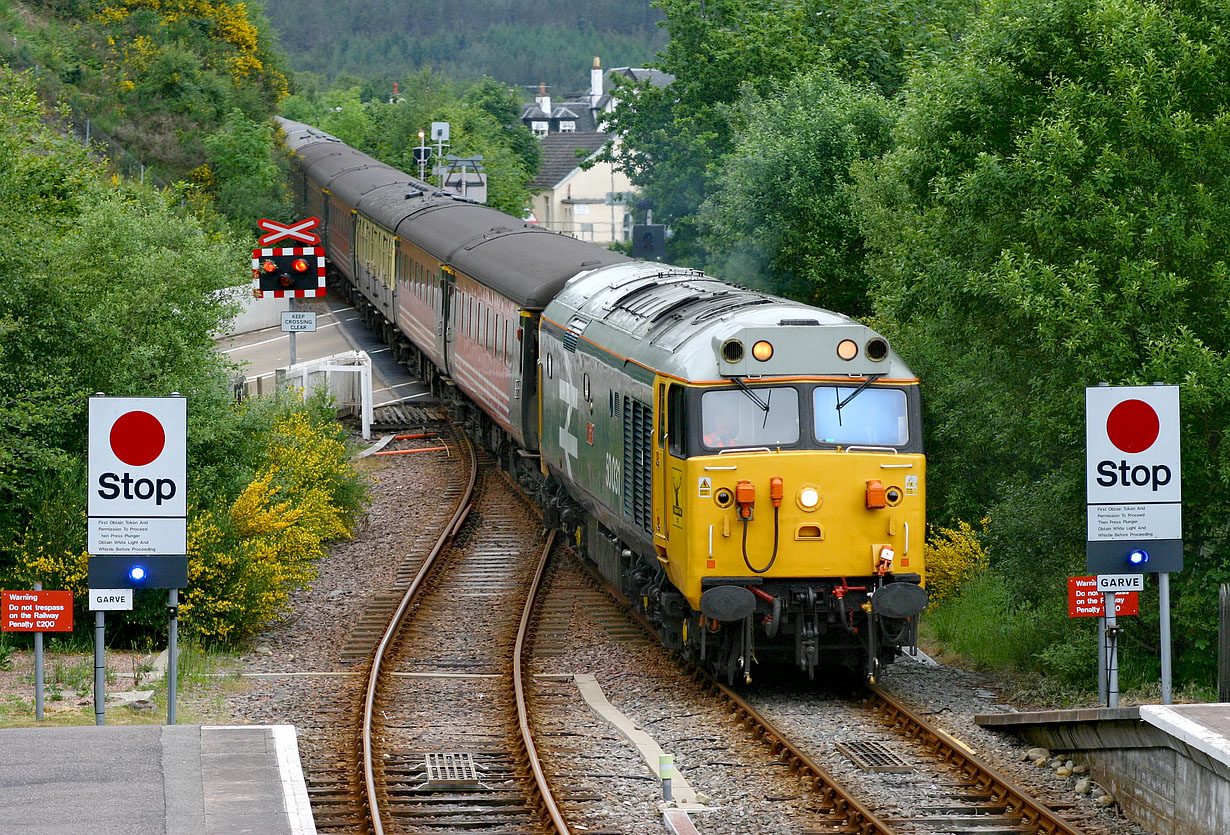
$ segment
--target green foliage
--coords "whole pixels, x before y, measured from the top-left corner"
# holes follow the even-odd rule
[[[371,78],[388,78],[391,68],[429,68],[459,80],[475,80],[488,75],[519,85],[547,84],[553,90],[576,90],[579,69],[587,68],[594,56],[601,56],[604,66],[641,65],[666,41],[656,22],[662,17],[652,7],[652,0],[598,0],[584,4],[555,0],[527,4],[519,0],[433,0],[409,4],[387,0],[333,3],[322,0],[271,0],[265,4],[296,70],[318,72],[333,80],[346,73]]]
[[[287,181],[287,172],[274,163],[274,126],[270,120],[255,121],[238,108],[233,108],[219,128],[204,139],[208,160],[210,192],[214,198],[216,208],[232,221],[237,231],[242,232],[256,228],[257,221],[263,218],[289,220],[292,207]]]
[[[943,602],[933,610],[929,610],[924,622],[933,637],[942,642],[946,649],[960,656],[964,662],[977,669],[999,670],[1036,668],[1036,657],[1050,642],[1048,614],[1030,603],[1019,600],[995,572],[987,571],[977,574],[968,580],[956,598]]]
[[[282,57],[274,50],[271,29],[254,7],[224,0],[82,0],[39,5],[13,3],[14,13],[3,16],[14,36],[0,41],[0,49],[13,49],[20,60],[38,65],[43,97],[71,101],[80,126],[90,120],[92,139],[122,148],[150,169],[150,175],[168,182],[185,176],[206,161],[203,140],[236,107],[258,122],[267,117],[287,90]]]
[[[517,119],[519,108],[514,90],[486,78],[463,89],[433,72],[423,71],[404,79],[403,94],[397,101],[363,100],[363,88],[358,84],[321,91],[313,86],[285,99],[282,113],[288,118],[317,126],[384,162],[417,177],[420,169],[411,152],[421,144],[420,131],[426,131],[434,120],[450,122],[450,144],[446,153],[458,156],[483,155],[482,166],[488,177],[488,205],[520,217],[529,201],[528,183],[538,168],[538,146],[531,133]]]
[[[713,163],[733,150],[733,133],[724,106],[746,96],[767,95],[774,80],[791,76],[798,68],[826,62],[827,54],[810,34],[811,22],[803,5],[746,3],[741,0],[661,0],[671,38],[653,66],[676,77],[668,87],[656,87],[648,82],[617,84],[619,101],[607,124],[612,131],[623,135],[624,141],[604,152],[603,158],[616,162],[653,203],[655,221],[668,223],[673,230],[671,261],[699,263],[703,253],[697,246],[696,212],[711,189],[717,170]]]
[[[931,531],[924,548],[926,569],[925,582],[931,609],[957,597],[966,583],[985,572],[990,561],[980,539],[985,535],[987,520],[983,519],[980,531],[975,531],[973,525],[959,519],[955,528],[938,527]]]
[[[192,516],[189,527],[189,583],[181,609],[189,633],[227,646],[248,637],[285,611],[290,593],[315,577],[315,562],[323,555],[326,542],[349,536],[364,497],[358,476],[348,461],[344,431],[337,423],[325,398],[317,397],[306,404],[293,396],[250,403],[236,410],[239,420],[246,425],[244,435],[262,439],[253,477],[229,505],[207,507]],[[253,431],[272,419],[272,424],[259,434]]]
[[[930,506],[944,519],[989,512],[991,561],[1014,576],[1013,587],[1037,599],[1062,594],[1064,575],[1083,564],[1083,388],[1089,384],[1181,383],[1185,496],[1217,496],[1230,487],[1230,459],[1223,438],[1230,426],[1230,331],[1225,314],[1230,295],[1230,9],[1215,0],[998,0],[980,19],[959,59],[927,69],[907,85],[895,148],[880,161],[857,166],[859,205],[879,291],[878,320],[928,385]],[[1230,565],[1225,535],[1230,506],[1223,502],[1188,502],[1183,515],[1188,567],[1174,582],[1176,658],[1188,660],[1184,676],[1208,677],[1215,622],[1206,598]]]
[[[644,82],[626,89],[611,119],[612,129],[624,135],[625,142],[608,154],[653,201],[655,219],[668,223],[673,231],[671,258],[699,264],[705,260],[696,213],[705,198],[731,188],[753,190],[757,187],[733,156],[748,153],[762,137],[749,128],[744,108],[727,107],[737,102],[768,102],[786,80],[802,73],[816,83],[827,72],[849,83],[870,85],[889,96],[895,91],[909,66],[937,60],[956,51],[956,37],[975,6],[970,0],[906,0],[888,4],[855,0],[835,4],[796,0],[784,3],[753,0],[661,0],[670,40],[652,66],[676,77],[666,89]],[[837,222],[833,240],[822,243],[857,258],[857,247],[840,218],[842,198],[822,214]],[[787,277],[786,284],[810,297],[808,281]],[[867,142],[851,142],[866,153],[874,153],[878,140],[870,136]],[[828,183],[845,172],[829,172],[818,177]],[[718,235],[710,244],[732,245]],[[817,119],[832,121],[821,106]],[[736,242],[735,255],[747,247]],[[755,129],[773,128],[757,121]],[[776,251],[770,242],[769,257]]]
[[[862,238],[851,203],[849,168],[854,160],[878,157],[888,149],[895,112],[891,104],[874,90],[840,81],[829,71],[822,69],[771,84],[763,96],[747,86],[727,119],[737,126],[734,148],[724,161],[700,213],[705,245],[719,263],[714,270],[723,277],[853,316],[870,312]]]
[[[0,262],[0,554],[0,587],[22,587],[37,579],[50,588],[70,589],[83,601],[86,589],[86,450],[89,395],[151,396],[180,392],[188,397],[189,518],[202,524],[212,519],[232,520],[234,507],[256,481],[263,483],[277,517],[295,522],[292,532],[241,530],[213,551],[196,541],[194,554],[203,559],[238,554],[246,573],[236,580],[189,591],[189,601],[205,609],[220,595],[260,606],[251,622],[241,607],[228,635],[245,634],[284,602],[286,592],[310,576],[310,564],[324,540],[346,535],[364,497],[357,477],[346,464],[342,433],[324,399],[272,401],[237,407],[227,388],[235,369],[214,348],[212,336],[234,311],[223,290],[248,283],[248,240],[208,231],[176,205],[176,195],[103,179],[101,168],[76,144],[48,128],[29,79],[0,66],[0,70],[0,227],[22,243]],[[161,629],[165,622],[165,592],[138,594],[136,609],[116,634],[121,639]],[[237,112],[230,130],[216,139],[219,160],[236,153],[234,141],[262,129]]]

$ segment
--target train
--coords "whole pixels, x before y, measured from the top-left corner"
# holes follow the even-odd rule
[[[918,379],[881,334],[846,316],[722,281],[696,270],[641,260],[552,231],[435,188],[303,123],[279,118],[292,159],[290,179],[297,211],[322,221],[329,279],[465,427],[540,504],[547,525],[560,530],[613,590],[655,629],[666,645],[729,683],[750,683],[754,670],[793,664],[811,679],[843,665],[873,681],[887,663],[917,647],[919,617],[927,604],[924,540],[926,478]]]

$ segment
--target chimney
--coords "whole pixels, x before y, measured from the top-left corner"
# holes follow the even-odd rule
[[[599,105],[599,101],[603,94],[603,72],[600,63],[599,57],[595,56],[593,60],[593,65],[591,69],[590,90],[590,105],[591,109],[597,109]]]
[[[546,115],[549,120],[551,118],[552,110],[551,100],[549,96],[546,92],[545,83],[540,83],[540,88],[539,93],[535,100],[539,107]]]

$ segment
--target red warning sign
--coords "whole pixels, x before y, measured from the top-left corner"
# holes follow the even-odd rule
[[[1082,617],[1101,616],[1105,614],[1105,596],[1097,591],[1097,576],[1068,577],[1069,617]],[[1139,615],[1139,603],[1138,592],[1115,592],[1115,615]]]
[[[73,597],[71,591],[51,590],[7,591],[0,592],[0,631],[31,632],[71,632],[73,627]]]

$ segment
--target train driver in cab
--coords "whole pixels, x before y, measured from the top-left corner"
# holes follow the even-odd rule
[[[704,444],[708,447],[717,449],[730,447],[735,445],[739,435],[737,414],[731,409],[711,409],[704,412],[703,439]]]

